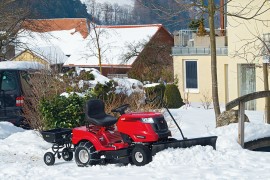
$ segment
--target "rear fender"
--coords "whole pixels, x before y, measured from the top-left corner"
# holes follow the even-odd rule
[[[85,131],[81,130],[73,130],[72,139],[72,144],[77,145],[81,142],[85,141],[89,141],[90,142],[95,146],[96,150],[100,150],[104,148],[103,147],[99,140],[95,135],[95,134]]]

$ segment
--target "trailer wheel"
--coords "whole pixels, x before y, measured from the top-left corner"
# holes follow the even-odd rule
[[[53,153],[51,152],[46,152],[44,155],[44,161],[46,165],[50,166],[54,164],[55,162],[55,157]]]
[[[95,148],[92,143],[88,142],[81,142],[77,147],[75,150],[75,160],[78,166],[82,166],[95,165],[97,164],[99,159],[98,157],[97,150],[96,152]]]
[[[135,145],[134,149],[133,149],[131,154],[132,162],[137,166],[142,166],[147,164],[152,161],[152,157],[151,152],[148,147],[147,147],[143,145]]]
[[[68,148],[64,148],[62,151],[62,156],[65,161],[71,161],[73,158],[73,152]]]

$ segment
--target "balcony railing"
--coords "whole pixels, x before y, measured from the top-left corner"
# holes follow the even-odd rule
[[[211,53],[211,52],[210,48],[191,47],[173,47],[172,50],[172,54],[173,56],[182,55],[180,56],[187,55],[210,55]],[[216,54],[220,56],[224,56],[228,55],[228,48],[226,47],[218,47],[220,48],[216,48]]]

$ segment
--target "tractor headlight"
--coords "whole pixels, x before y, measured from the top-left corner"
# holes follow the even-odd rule
[[[141,121],[144,123],[154,123],[154,122],[153,118],[141,118]]]

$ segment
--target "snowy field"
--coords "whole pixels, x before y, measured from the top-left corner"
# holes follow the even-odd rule
[[[186,149],[168,149],[161,152],[154,156],[152,162],[142,167],[138,167],[131,165],[125,166],[112,164],[106,165],[100,165],[89,167],[78,167],[74,161],[66,162],[61,159],[56,159],[55,166],[46,166],[43,161],[43,154],[51,149],[51,144],[46,143],[37,132],[30,130],[24,130],[17,128],[6,122],[0,122],[0,180],[34,179],[32,180],[62,179],[69,180],[78,179],[82,180],[87,179],[121,179],[125,180],[152,179],[159,180],[200,179],[270,179],[270,157],[268,152],[254,152],[242,149],[237,143],[237,124],[232,124],[226,127],[219,128],[215,129],[214,114],[213,110],[205,110],[200,108],[182,107],[183,108],[171,110],[182,128],[183,132],[187,138],[214,135],[218,135],[217,146],[217,150],[213,150],[212,147],[205,147],[197,146]],[[270,136],[270,125],[263,124],[263,116],[262,112],[246,112],[251,122],[252,123],[246,123],[245,130],[246,141],[261,137]],[[180,133],[176,131],[175,127],[169,122],[171,128],[174,136],[180,139]],[[170,122],[168,115],[165,112],[165,115]]]

